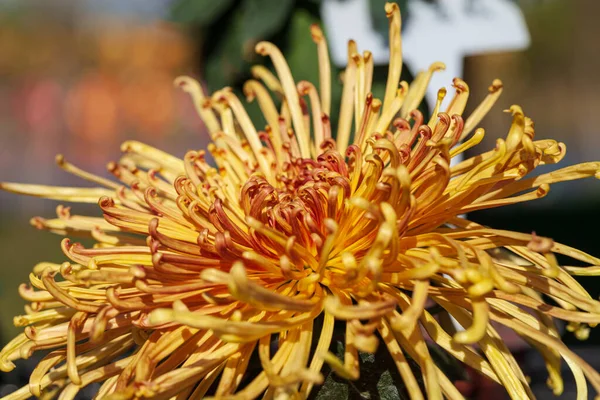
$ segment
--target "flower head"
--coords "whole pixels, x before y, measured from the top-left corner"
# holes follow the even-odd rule
[[[295,82],[280,51],[272,43],[260,42],[255,51],[270,58],[276,73],[257,66],[243,89],[249,101],[257,100],[267,125],[263,131],[252,123],[241,101],[228,87],[208,97],[197,82],[184,76],[174,82],[190,94],[213,140],[208,148],[217,166],[209,165],[204,151],[190,151],[181,159],[133,140],[123,144],[124,158],[108,167],[118,182],[86,173],[59,156],[58,166],[99,186],[91,189],[3,183],[4,190],[69,202],[98,203],[105,217],[101,218],[72,214],[69,207],[59,206],[55,219],[33,218],[33,225],[62,235],[92,237],[97,243],[90,249],[64,238],[62,248],[70,262],[37,264],[19,294],[30,303],[14,323],[26,329],[0,352],[0,369],[11,370],[16,359],[29,357],[34,351],[50,350],[32,373],[29,385],[6,397],[13,399],[60,393],[60,399],[72,399],[83,386],[102,381],[98,398],[248,398],[263,396],[305,396],[324,379],[320,373],[324,362],[345,379],[360,379],[358,352],[374,352],[379,345],[389,349],[411,398],[461,399],[459,391],[431,358],[425,337],[454,357],[504,386],[514,400],[533,397],[527,380],[491,322],[510,327],[544,355],[551,387],[557,395],[563,390],[559,364],[563,358],[575,376],[580,398],[587,398],[586,379],[599,391],[600,375],[561,342],[553,319],[565,320],[580,338],[600,320],[600,302],[591,298],[572,276],[599,274],[600,259],[544,237],[484,227],[460,216],[466,213],[545,197],[552,183],[598,175],[600,162],[580,164],[528,178],[533,169],[562,160],[566,145],[549,139],[535,139],[533,123],[518,106],[511,106],[512,124],[506,138],[497,140],[496,147],[451,166],[451,161],[482,141],[484,129],[475,129],[502,91],[501,81],[494,80],[484,101],[466,119],[462,117],[470,91],[463,80],[454,79],[455,93],[447,106],[442,108],[443,89],[429,121],[417,110],[432,74],[444,67],[440,62],[419,73],[411,84],[399,80],[402,68],[399,8],[394,3],[385,6],[390,22],[390,65],[384,99],[375,99],[371,93],[373,61],[368,51],[361,55],[350,41],[337,128],[330,125],[331,93],[327,47],[320,28],[312,26],[320,70],[319,84]],[[344,359],[339,359],[329,351],[335,325],[345,328]],[[555,253],[592,265],[587,267],[560,266]],[[420,385],[406,357],[416,361],[425,385]],[[439,319],[427,310],[428,300],[444,309]],[[260,365],[259,373],[248,372],[252,355]],[[457,332],[449,315],[465,328]]]

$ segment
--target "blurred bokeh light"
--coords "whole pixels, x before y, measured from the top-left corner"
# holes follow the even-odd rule
[[[66,183],[71,178],[49,168],[56,153],[64,153],[69,160],[82,167],[101,173],[107,161],[117,156],[120,142],[127,138],[141,138],[145,141],[163,146],[176,153],[182,153],[186,147],[203,147],[201,126],[187,97],[173,88],[173,78],[179,74],[192,72],[193,47],[185,34],[163,20],[165,1],[133,1],[128,8],[121,2],[86,2],[60,1],[56,2],[28,1],[3,4],[0,10],[0,127],[0,135],[2,179],[34,182]],[[31,202],[2,194],[1,200],[16,211],[24,207],[32,207]]]
[[[127,139],[139,139],[180,155],[190,148],[205,148],[207,137],[187,95],[173,87],[173,79],[180,74],[193,74],[196,70],[193,38],[164,19],[168,2],[162,0],[122,1],[40,1],[0,2],[0,162],[1,180],[64,185],[81,184],[80,180],[60,170],[54,163],[55,154],[64,154],[65,158],[83,168],[106,176],[106,163],[119,157],[119,144]],[[27,277],[29,267],[45,257],[60,259],[59,238],[34,229],[27,224],[31,215],[52,215],[56,203],[0,193],[0,251],[3,255],[0,271],[0,336],[2,343],[16,332],[11,323],[12,316],[22,312],[23,302],[19,301],[16,289]]]

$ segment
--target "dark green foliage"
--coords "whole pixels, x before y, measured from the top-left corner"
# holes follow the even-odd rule
[[[242,33],[247,40],[260,40],[271,37],[281,31],[288,20],[295,4],[295,0],[279,0],[275,1],[269,0],[247,0],[242,3],[241,8],[243,16],[241,21],[242,27]]]
[[[296,80],[306,79],[314,82],[318,81],[315,46],[309,38],[309,25],[320,21],[320,0],[178,0],[174,5],[171,12],[171,19],[199,33],[198,37],[201,41],[200,69],[211,91],[227,86],[239,87],[248,77],[251,64],[264,62],[254,54],[254,46],[258,41],[267,40],[275,42],[282,50],[288,59]],[[388,24],[384,9],[385,0],[370,0],[371,13],[375,29],[386,38]],[[399,4],[404,14],[408,13],[407,0],[400,0]]]
[[[197,26],[208,26],[218,19],[237,2],[234,0],[177,0],[171,10],[171,17],[173,21],[188,24],[193,24]]]

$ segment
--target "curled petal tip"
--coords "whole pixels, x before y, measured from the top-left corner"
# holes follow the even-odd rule
[[[503,84],[501,80],[499,79],[494,79],[494,80],[488,89],[490,93],[494,93],[503,88]]]
[[[453,79],[453,83],[452,85],[457,91],[458,92],[469,92],[469,87],[465,81],[460,78],[456,77]]]
[[[400,11],[398,4],[394,2],[389,2],[385,4],[385,11],[388,18],[391,18],[394,14],[395,13],[399,13]]]
[[[438,61],[433,63],[432,63],[429,68],[429,70],[433,72],[438,71],[442,71],[446,69],[446,64],[442,62]]]
[[[255,52],[260,55],[264,56],[268,54],[269,50],[270,47],[275,46],[271,43],[266,41],[260,41],[262,42],[258,42],[255,46]]]
[[[200,83],[195,79],[191,77],[186,75],[182,75],[175,78],[173,82],[174,86],[182,89],[183,91],[188,92],[193,91],[195,87],[199,87]]]
[[[172,316],[173,312],[168,309],[158,309],[151,311],[147,318],[147,321],[150,326],[157,326],[172,322]]]
[[[519,115],[523,116],[524,114],[522,108],[518,105],[511,105],[509,109],[505,110],[504,111],[504,112],[509,113],[514,116],[515,115]]]
[[[315,43],[318,43],[324,39],[323,31],[322,30],[318,24],[315,23],[311,25],[310,30],[312,38]]]
[[[174,301],[172,306],[174,311],[177,312],[189,312],[189,311],[188,307],[184,304],[182,300],[178,299]]]

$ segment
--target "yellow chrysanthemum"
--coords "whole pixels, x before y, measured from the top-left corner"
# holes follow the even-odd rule
[[[12,370],[14,361],[40,350],[50,350],[31,374],[30,383],[5,398],[22,400],[32,395],[72,399],[81,388],[93,382],[103,382],[96,398],[204,398],[306,397],[323,380],[320,370],[325,362],[343,378],[360,379],[358,352],[375,352],[380,339],[392,355],[411,399],[462,399],[461,394],[429,356],[425,335],[449,354],[503,386],[514,400],[534,397],[523,373],[491,323],[495,321],[514,330],[542,353],[548,369],[550,386],[557,395],[563,390],[559,367],[563,358],[574,374],[580,399],[587,399],[586,380],[600,391],[600,375],[562,343],[552,320],[563,319],[581,337],[600,320],[600,305],[571,276],[600,274],[600,260],[573,248],[537,236],[489,228],[459,217],[468,212],[545,197],[552,183],[598,175],[600,163],[586,163],[527,178],[536,167],[560,161],[566,146],[551,139],[535,140],[533,124],[518,106],[511,106],[512,124],[506,139],[498,139],[495,148],[451,166],[451,160],[481,142],[485,131],[475,128],[500,95],[502,83],[494,80],[487,97],[465,121],[462,116],[470,90],[461,79],[454,79],[455,95],[442,112],[443,89],[429,121],[417,110],[432,74],[444,65],[438,62],[417,76],[413,83],[399,82],[402,65],[399,8],[393,3],[385,8],[390,21],[390,67],[383,101],[370,95],[373,65],[369,52],[361,56],[351,41],[335,142],[330,124],[330,70],[326,43],[318,26],[312,28],[320,69],[319,90],[311,82],[295,82],[280,51],[272,43],[260,42],[256,52],[271,58],[276,74],[257,66],[244,88],[249,101],[257,100],[268,126],[260,132],[252,123],[239,99],[227,88],[206,97],[198,83],[184,76],[175,82],[190,94],[213,139],[208,148],[218,167],[208,165],[203,151],[189,151],[183,160],[138,142],[125,142],[123,159],[108,166],[120,183],[86,173],[59,157],[60,167],[100,186],[92,189],[3,183],[4,190],[70,202],[99,203],[105,218],[72,215],[68,207],[58,207],[58,219],[33,218],[34,225],[62,235],[88,235],[97,241],[92,249],[64,239],[62,249],[71,262],[38,264],[19,293],[30,303],[14,323],[26,329],[0,352],[0,369]],[[345,347],[343,361],[329,352],[335,324],[345,324]],[[556,253],[590,264],[588,268],[557,265]],[[429,300],[444,308],[443,319],[432,316],[424,306]],[[424,383],[422,387],[407,362],[408,355],[419,365]],[[259,374],[246,373],[253,353],[261,366]],[[466,329],[456,332],[448,316],[453,317]],[[278,109],[270,92],[282,101]]]

